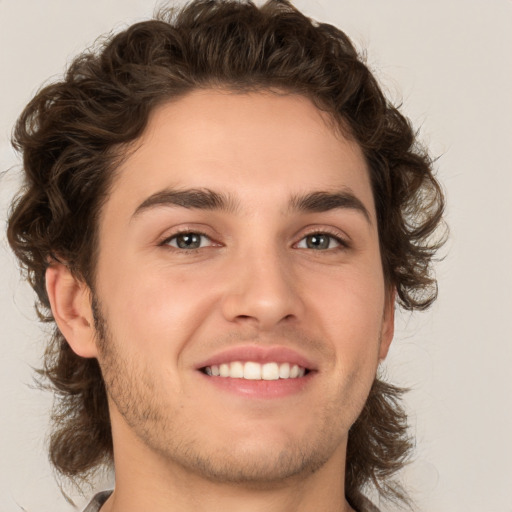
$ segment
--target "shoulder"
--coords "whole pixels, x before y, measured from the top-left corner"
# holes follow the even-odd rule
[[[105,502],[112,493],[112,489],[107,491],[104,491],[96,494],[93,498],[83,511],[84,512],[99,512],[100,508]]]
[[[359,509],[359,512],[380,512],[378,508],[368,499],[362,496],[361,499],[361,505]]]

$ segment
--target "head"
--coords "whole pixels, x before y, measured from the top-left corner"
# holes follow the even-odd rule
[[[119,319],[114,300],[115,279],[108,283],[116,256],[106,239],[123,221],[123,204],[130,204],[130,191],[144,191],[158,205],[156,193],[178,181],[197,194],[176,200],[211,202],[207,214],[225,226],[228,211],[259,208],[250,202],[251,193],[268,201],[268,216],[255,225],[272,225],[272,204],[284,207],[291,198],[281,193],[289,189],[297,204],[301,193],[323,188],[313,172],[298,164],[320,161],[319,173],[331,192],[337,178],[332,169],[339,163],[341,175],[364,206],[353,214],[368,217],[374,229],[372,271],[365,292],[378,282],[375,308],[384,320],[373,328],[374,347],[357,395],[358,399],[342,428],[349,430],[345,479],[346,493],[355,506],[365,485],[372,483],[391,496],[401,494],[389,481],[406,459],[410,446],[398,389],[374,378],[379,356],[384,356],[392,336],[392,315],[395,299],[403,309],[426,309],[436,297],[430,262],[439,245],[431,238],[442,217],[443,198],[427,154],[420,150],[408,121],[384,97],[376,81],[345,34],[331,26],[315,24],[285,2],[272,1],[260,8],[248,3],[203,1],[192,4],[181,12],[163,11],[156,19],[135,25],[74,60],[63,80],[41,90],[20,116],[13,141],[22,154],[26,182],[9,215],[8,238],[38,296],[38,310],[45,321],[55,322],[46,279],[53,269],[64,265],[90,308],[96,348],[74,346],[57,327],[48,345],[43,372],[57,393],[50,453],[54,466],[66,476],[78,477],[111,460],[113,448],[107,384],[111,410],[126,418],[133,409],[133,395],[116,394],[116,362],[123,359]],[[284,308],[279,327],[255,330],[239,319],[251,316],[237,309],[244,294],[218,289],[224,317],[238,318],[235,327],[219,332],[208,313],[212,307],[187,298],[182,269],[171,275],[170,295],[180,289],[176,318],[188,318],[184,307],[193,306],[191,318],[206,318],[196,328],[206,333],[185,358],[199,362],[201,344],[223,348],[242,339],[266,343],[276,331],[282,340],[300,340],[323,360],[336,360],[340,349],[324,343],[291,319],[299,318],[311,303],[327,308],[350,310],[350,304],[333,288],[330,300],[309,293],[308,281],[291,274],[285,279],[302,285],[288,290]],[[303,183],[306,190],[289,188],[282,175],[260,174],[256,165],[234,171],[235,156],[229,163],[230,172],[192,173],[184,162],[172,172],[173,159],[190,140],[204,145],[202,154],[215,155],[229,137],[207,145],[211,126],[224,110],[241,156],[256,162],[281,160],[279,168],[289,170],[290,181]],[[138,163],[147,164],[153,155],[166,155],[169,183],[165,184],[166,172],[148,177],[133,174]],[[130,418],[144,438],[141,418],[156,417],[159,403],[152,408],[136,411]],[[333,394],[324,418],[326,426],[336,416],[337,395]],[[207,252],[229,245],[209,231]],[[231,233],[242,235],[251,218],[238,216]],[[244,266],[234,257],[229,268],[243,281]],[[341,199],[309,196],[309,213],[315,210],[314,202]],[[150,208],[142,207],[134,222],[146,223]],[[284,120],[264,129],[274,111]],[[278,137],[283,129],[282,152],[270,143]],[[176,233],[168,233],[161,242],[177,244]],[[343,150],[330,164],[322,160],[324,154],[333,154]],[[247,127],[248,148],[244,147],[240,127]],[[304,159],[282,158],[304,150]],[[279,269],[281,264],[268,260],[264,268]],[[263,136],[257,151],[252,145],[259,133]],[[303,141],[300,126],[310,127]],[[267,182],[269,195],[258,194]],[[163,129],[165,144],[156,144]],[[158,326],[148,311],[148,323]],[[198,127],[205,118],[203,137]],[[302,238],[292,241],[301,249]],[[220,477],[219,467],[209,469]],[[148,393],[156,382],[147,382]],[[151,444],[151,432],[144,433]]]

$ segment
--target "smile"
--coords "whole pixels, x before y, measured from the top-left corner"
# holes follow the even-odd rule
[[[239,379],[254,380],[265,380],[269,381],[283,379],[297,379],[305,376],[307,372],[306,368],[298,365],[286,362],[285,363],[269,362],[262,364],[251,361],[244,362],[234,361],[234,362],[208,366],[203,368],[203,372],[210,376]]]

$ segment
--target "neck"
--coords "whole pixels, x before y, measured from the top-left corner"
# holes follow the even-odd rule
[[[139,512],[146,509],[155,512],[236,512],[243,510],[247,512],[312,512],[320,510],[324,512],[354,512],[344,497],[344,470],[346,446],[341,446],[325,464],[314,472],[289,478],[284,481],[259,483],[233,483],[213,482],[148,452],[146,447],[135,441],[128,445],[123,443],[123,448],[130,446],[129,450],[115,450],[116,486],[114,492],[102,508],[100,512]]]
[[[339,480],[330,484],[325,481],[318,485],[310,481],[300,485],[289,484],[278,486],[256,487],[237,485],[225,485],[201,482],[193,482],[189,479],[188,485],[178,489],[176,484],[167,483],[163,488],[159,483],[137,482],[137,487],[128,488],[120,483],[116,483],[116,490],[100,512],[132,512],[149,509],[153,512],[237,512],[241,510],[245,512],[259,512],[263,510],[270,512],[312,512],[320,510],[324,512],[353,512],[339,488]]]

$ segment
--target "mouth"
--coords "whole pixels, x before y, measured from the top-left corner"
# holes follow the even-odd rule
[[[274,362],[259,363],[254,361],[234,361],[204,367],[199,369],[206,375],[215,377],[237,379],[242,379],[256,381],[261,380],[270,381],[296,379],[304,377],[311,371],[306,368],[290,362],[286,362],[282,363]]]
[[[319,372],[318,363],[296,350],[281,346],[246,345],[227,349],[210,357],[199,364],[196,369],[209,385],[213,385],[215,389],[246,398],[251,398],[261,400],[287,397],[303,393],[310,388],[312,382]]]

